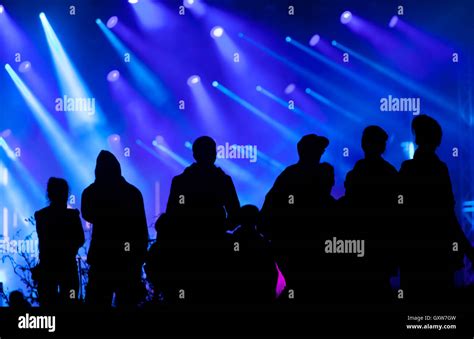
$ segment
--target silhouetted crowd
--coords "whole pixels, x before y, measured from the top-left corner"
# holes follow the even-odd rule
[[[82,217],[93,226],[87,261],[89,265],[85,304],[97,306],[135,306],[143,302],[146,292],[142,279],[143,269],[153,291],[153,304],[241,303],[245,304],[286,303],[350,303],[439,302],[452,300],[455,291],[454,274],[463,267],[465,255],[474,263],[473,250],[455,215],[454,200],[448,168],[435,153],[442,140],[442,128],[432,117],[421,115],[414,118],[412,127],[417,147],[413,159],[404,161],[399,171],[383,158],[388,135],[380,126],[368,126],[363,132],[361,145],[365,155],[345,177],[345,196],[337,200],[330,194],[335,182],[333,165],[319,162],[329,143],[327,138],[313,134],[305,135],[297,144],[299,161],[283,170],[267,194],[261,211],[254,205],[241,206],[231,177],[216,165],[216,142],[206,135],[195,140],[192,149],[195,162],[173,179],[166,211],[156,221],[157,240],[148,248],[149,240],[142,193],[122,177],[120,164],[111,152],[101,151],[97,159],[94,182],[83,191],[81,205]],[[67,208],[69,189],[65,179],[50,178],[46,189],[51,205],[35,213],[39,247],[38,293],[41,306],[70,305],[77,303],[79,283],[76,255],[85,240],[79,210]],[[287,287],[277,295],[276,285],[283,275]],[[393,276],[400,276],[400,287],[394,288],[390,281]]]

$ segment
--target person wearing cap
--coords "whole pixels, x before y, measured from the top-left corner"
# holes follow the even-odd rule
[[[298,162],[286,168],[278,177],[273,186],[267,194],[262,208],[263,224],[263,231],[270,240],[272,249],[279,267],[286,280],[287,291],[282,293],[281,298],[288,298],[302,301],[309,300],[310,288],[314,265],[310,262],[313,254],[317,236],[318,210],[324,207],[325,195],[327,184],[323,182],[326,176],[322,175],[320,161],[322,156],[329,144],[329,140],[325,137],[314,134],[310,134],[302,137],[297,146],[299,158]]]

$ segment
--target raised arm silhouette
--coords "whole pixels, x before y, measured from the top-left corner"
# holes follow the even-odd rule
[[[133,306],[139,302],[142,290],[141,281],[141,271],[145,258],[148,242],[148,232],[142,194],[136,187],[128,183],[121,175],[121,167],[117,159],[112,153],[102,150],[97,157],[95,173],[96,181],[86,188],[82,195],[82,212],[84,219],[93,225],[92,236],[87,259],[90,266],[89,275],[89,281],[86,293],[86,300],[90,305],[111,306],[114,293],[116,306]]]
[[[35,213],[36,225],[39,243],[39,253],[38,288],[40,306],[66,306],[76,304],[78,299],[79,285],[78,269],[76,261],[77,252],[84,242],[84,234],[78,209],[68,209],[67,204],[69,192],[68,183],[63,179],[51,177],[48,181],[46,193],[51,204]]]

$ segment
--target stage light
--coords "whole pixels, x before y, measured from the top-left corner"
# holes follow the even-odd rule
[[[391,19],[389,23],[389,27],[392,28],[394,28],[398,22],[399,19],[398,16],[394,15]]]
[[[184,145],[186,148],[191,149],[192,149],[192,143],[190,141],[186,141]]]
[[[291,42],[292,40],[292,38],[288,36],[285,38],[286,43],[287,42]]]
[[[346,11],[341,14],[340,20],[342,24],[346,24],[350,22],[352,18],[352,13],[350,11]]]
[[[216,26],[212,28],[211,32],[211,36],[214,38],[218,38],[222,37],[224,33],[224,29],[223,28],[219,26]]]
[[[162,135],[158,135],[155,137],[154,144],[159,145],[163,145],[165,144],[165,140],[163,136]]]
[[[117,25],[118,21],[118,17],[117,16],[113,16],[109,18],[106,25],[109,29],[111,29]]]
[[[193,0],[183,0],[183,5],[187,8],[188,8],[192,7],[195,3],[197,1]]]
[[[197,75],[193,75],[188,78],[187,83],[190,87],[191,86],[198,84],[200,81],[200,77]]]
[[[219,85],[220,84],[216,81],[213,81],[212,84],[213,87],[218,87]]]
[[[109,144],[110,143],[115,143],[120,142],[120,138],[121,139],[119,135],[117,134],[113,134],[108,137]]]
[[[139,2],[139,0],[129,0],[127,1],[131,4],[135,4]]]
[[[320,40],[320,36],[318,34],[314,34],[316,35],[313,35],[309,42],[309,45],[312,46],[316,46]]]
[[[257,87],[256,85],[256,89],[259,93],[262,89],[262,88],[259,84]]]
[[[296,87],[295,84],[292,83],[290,84],[285,88],[284,93],[286,94],[290,94],[294,91]]]
[[[114,71],[110,71],[107,76],[107,80],[110,82],[114,82],[118,80],[120,76],[120,72],[117,70],[112,70]]]
[[[23,73],[28,72],[31,68],[31,63],[29,61],[26,61],[22,62],[19,66],[18,71],[19,69],[19,72]]]
[[[5,130],[0,133],[0,137],[5,138],[9,137],[12,133],[11,129],[7,129]]]
[[[1,15],[4,11],[4,6],[2,5],[0,5],[0,13]]]

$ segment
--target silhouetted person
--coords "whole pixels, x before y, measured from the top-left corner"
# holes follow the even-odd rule
[[[396,248],[394,242],[394,230],[398,225],[394,223],[395,210],[399,190],[398,183],[398,171],[381,156],[385,151],[388,134],[380,126],[369,126],[364,129],[361,142],[365,157],[357,162],[352,170],[347,173],[345,183],[345,203],[349,210],[345,217],[353,219],[353,231],[350,232],[351,236],[365,240],[365,254],[357,266],[357,272],[348,273],[356,278],[353,283],[354,295],[359,295],[363,299],[370,299],[378,302],[389,301],[391,297],[390,276],[396,274],[395,258]]]
[[[155,227],[157,234],[156,241],[150,248],[147,254],[147,258],[145,264],[145,270],[147,277],[153,288],[155,302],[175,302],[179,294],[179,288],[181,288],[180,277],[180,269],[182,268],[179,262],[176,258],[180,255],[178,247],[179,240],[179,234],[173,234],[174,229],[169,216],[166,213],[162,213],[155,223]]]
[[[141,296],[142,287],[141,280],[141,269],[144,262],[148,243],[148,233],[143,200],[141,192],[122,177],[120,164],[114,155],[107,151],[101,151],[97,158],[95,173],[95,182],[86,188],[82,195],[82,212],[84,219],[94,225],[87,260],[90,266],[88,277],[89,281],[86,293],[86,300],[89,304],[106,306],[110,306],[115,292],[115,301],[118,306],[132,306],[137,304]]]
[[[216,142],[208,136],[202,136],[195,140],[192,147],[195,163],[186,168],[183,173],[173,178],[166,212],[171,218],[174,225],[180,232],[172,232],[180,236],[182,265],[184,273],[188,275],[187,281],[181,289],[186,296],[184,300],[206,301],[215,298],[222,300],[219,290],[224,287],[219,280],[227,266],[227,255],[231,255],[228,243],[227,230],[235,228],[235,216],[241,206],[231,177],[225,174],[221,168],[215,166],[216,154]]]
[[[239,226],[233,233],[232,237],[234,249],[234,264],[233,271],[235,272],[234,287],[232,292],[234,301],[240,303],[269,303],[275,299],[278,272],[267,241],[262,236],[257,229],[257,225],[260,220],[259,211],[257,207],[253,205],[245,205],[240,210],[238,216],[238,222]]]
[[[36,227],[39,244],[39,263],[38,291],[40,306],[70,305],[76,303],[78,296],[79,284],[78,269],[76,261],[76,254],[85,241],[80,215],[78,209],[68,209],[67,204],[69,189],[68,183],[63,179],[53,177],[48,180],[47,189],[47,194],[50,204],[49,206],[40,210],[35,213]]]
[[[324,201],[327,197],[327,184],[322,183],[324,177],[321,172],[320,159],[329,143],[328,139],[314,134],[310,134],[303,137],[297,144],[299,162],[288,167],[279,175],[274,184],[266,196],[262,211],[264,219],[264,233],[269,236],[278,265],[287,282],[288,296],[284,291],[282,298],[289,296],[301,301],[307,298],[314,276],[314,263],[308,266],[308,261],[313,257],[315,245],[319,236],[318,231],[318,219],[319,209],[324,207]]]
[[[25,297],[21,291],[17,290],[18,291],[13,291],[9,294],[9,298],[8,303],[10,308],[15,311],[20,312],[24,312],[31,308],[31,304],[27,301]]]
[[[412,122],[412,128],[417,146],[413,159],[403,162],[400,171],[403,190],[403,204],[407,220],[402,225],[402,250],[400,274],[400,283],[406,300],[426,302],[431,301],[445,301],[451,299],[454,286],[454,272],[462,267],[462,261],[464,253],[473,261],[472,248],[457,220],[454,211],[455,202],[448,169],[445,163],[441,161],[435,153],[442,140],[442,130],[437,121],[426,115],[421,115],[414,118]]]

